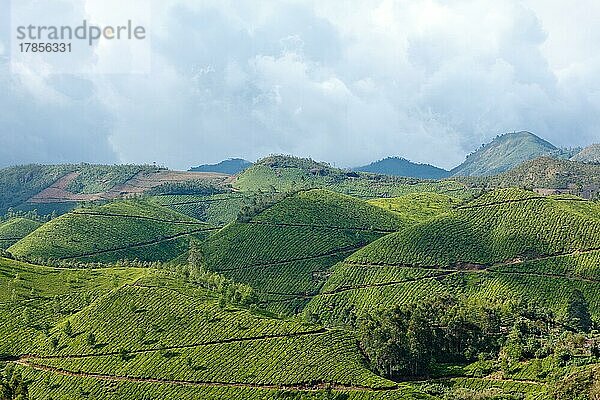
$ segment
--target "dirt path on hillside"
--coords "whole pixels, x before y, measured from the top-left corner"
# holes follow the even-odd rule
[[[404,280],[398,281],[383,282],[370,284],[366,284],[354,286],[345,286],[337,288],[333,290],[310,294],[301,294],[303,293],[292,294],[269,292],[260,292],[260,294],[283,296],[290,296],[285,299],[280,299],[266,300],[262,302],[263,304],[274,303],[283,303],[294,300],[309,300],[315,297],[322,296],[333,295],[349,291],[356,290],[382,287],[398,285],[407,283],[411,283],[426,280],[432,280],[444,278],[450,275],[456,274],[461,271],[445,271],[437,275],[414,278],[408,278]]]
[[[397,389],[397,386],[387,388],[375,389],[361,386],[357,386],[334,384],[322,382],[312,383],[302,383],[291,385],[260,384],[227,382],[210,382],[179,380],[171,380],[156,378],[148,378],[121,376],[70,371],[58,368],[36,364],[27,360],[18,360],[13,363],[31,368],[35,370],[49,372],[65,376],[97,379],[98,380],[140,383],[168,384],[184,386],[203,387],[216,387],[249,388],[283,390],[316,391],[330,389],[340,391],[369,391],[373,392]]]
[[[70,213],[73,215],[95,216],[102,217],[112,217],[147,220],[165,223],[175,224],[192,225],[201,225],[208,226],[209,224],[205,222],[197,221],[172,220],[168,220],[154,217],[135,215],[120,214],[112,213],[105,213],[77,210]]]
[[[316,255],[300,257],[296,258],[278,261],[271,261],[263,263],[255,264],[244,266],[229,268],[219,269],[215,271],[219,273],[242,270],[250,268],[255,269],[259,268],[263,268],[285,264],[293,262],[304,261],[335,256],[340,254],[349,253],[359,249],[365,246],[365,244],[360,244],[336,249],[325,253],[321,253]]]
[[[392,233],[399,232],[396,230],[390,230],[374,228],[356,227],[348,227],[325,225],[304,224],[296,223],[280,223],[268,221],[251,220],[253,221],[243,222],[249,224],[264,225],[282,227],[304,227],[318,229],[344,230],[357,231],[363,231],[379,233]]]
[[[328,330],[324,328],[300,332],[263,335],[248,337],[231,338],[184,345],[167,346],[159,348],[141,349],[126,352],[131,355],[152,353],[160,351],[171,350],[178,350],[226,344],[245,342],[265,341],[269,340],[301,337],[306,336],[316,336],[326,334]],[[27,354],[19,356],[17,360],[27,360],[34,359],[38,360],[63,359],[76,359],[89,358],[120,355],[120,351],[112,351],[113,352],[79,354],[53,355],[45,355]]]
[[[470,205],[458,206],[453,209],[460,210],[473,209],[485,207],[489,207],[499,205],[524,202],[535,200],[542,200],[563,201],[586,202],[590,201],[582,198],[550,198],[546,196],[535,196],[523,199],[517,199],[507,200],[492,202],[481,204]]]
[[[165,242],[174,240],[183,237],[192,235],[198,233],[203,232],[207,232],[219,230],[221,228],[203,228],[181,233],[175,235],[169,236],[164,237],[145,242],[109,249],[92,252],[79,255],[64,257],[57,259],[60,260],[70,260],[80,258],[90,257],[102,254],[131,249],[136,248],[144,247]]]

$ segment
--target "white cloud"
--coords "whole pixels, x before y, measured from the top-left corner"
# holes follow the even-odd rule
[[[403,0],[361,1],[229,1],[153,0],[151,75],[92,75],[73,82],[64,79],[59,91],[51,76],[37,76],[19,85],[19,94],[27,105],[44,98],[64,112],[79,116],[61,124],[47,112],[14,128],[13,132],[31,132],[32,141],[64,136],[60,131],[79,132],[85,140],[72,140],[73,154],[88,141],[106,143],[123,163],[157,161],[179,169],[236,155],[254,159],[271,152],[293,153],[331,161],[339,165],[356,165],[389,155],[398,155],[451,168],[462,160],[464,155],[501,132],[528,129],[560,145],[580,145],[600,140],[600,79],[597,75],[600,57],[595,54],[600,31],[593,17],[597,4],[587,0],[565,13],[564,3],[556,1]],[[33,152],[15,147],[13,160],[30,160]],[[0,94],[0,101],[10,102],[7,94]],[[42,133],[31,126],[48,126]]]

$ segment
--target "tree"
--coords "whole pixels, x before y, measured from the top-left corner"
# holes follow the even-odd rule
[[[195,241],[190,241],[189,250],[188,260],[188,264],[198,270],[202,271],[206,271],[206,262],[204,254],[201,249]]]
[[[4,372],[0,374],[0,400],[26,400],[29,398],[27,385],[20,372],[14,370],[14,365],[10,365],[5,368]]]
[[[71,323],[68,319],[65,324],[63,326],[63,332],[66,336],[71,337],[73,334]]]
[[[93,332],[89,332],[86,338],[86,340],[89,346],[93,348],[96,344],[96,338]]]
[[[578,289],[574,289],[569,298],[566,313],[566,324],[580,332],[589,332],[592,327],[592,322],[588,304],[582,292]]]

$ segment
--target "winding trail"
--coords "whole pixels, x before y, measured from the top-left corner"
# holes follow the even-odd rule
[[[474,209],[478,208],[489,207],[498,205],[515,203],[524,202],[535,200],[542,200],[563,201],[584,202],[588,202],[590,201],[582,198],[550,198],[546,196],[534,196],[529,198],[519,199],[514,199],[478,204],[470,205],[458,206],[453,209],[459,210]]]
[[[167,350],[177,350],[193,348],[213,346],[215,345],[245,342],[263,341],[275,339],[293,338],[298,337],[323,335],[329,331],[324,328],[314,330],[301,332],[263,335],[249,337],[245,337],[231,338],[184,345],[167,346],[159,348],[142,349],[127,351],[127,354],[144,354]],[[34,359],[38,360],[53,359],[79,359],[120,355],[120,351],[110,351],[112,352],[78,354],[50,355],[23,354],[16,359],[20,361]]]
[[[367,391],[372,392],[393,390],[398,388],[398,385],[382,388],[372,388],[361,386],[343,385],[335,383],[318,382],[304,383],[299,383],[291,385],[261,384],[226,382],[197,381],[181,380],[172,380],[156,378],[142,377],[134,377],[100,374],[68,371],[60,368],[41,365],[27,360],[18,360],[13,363],[31,368],[35,370],[49,372],[65,376],[97,379],[98,380],[143,383],[168,384],[184,386],[203,387],[219,387],[242,388],[270,389],[283,390],[317,391],[327,389],[342,391]]]
[[[86,211],[77,210],[70,213],[73,215],[96,216],[101,217],[114,217],[128,219],[135,219],[148,220],[152,221],[172,224],[193,225],[197,225],[210,226],[206,222],[196,221],[170,220],[153,217],[137,215],[120,214],[112,213],[106,213]]]
[[[599,283],[600,279],[595,279],[570,275],[566,275],[537,272],[496,270],[494,269],[498,268],[517,265],[525,263],[545,260],[560,257],[587,254],[600,251],[600,248],[555,254],[530,259],[518,260],[512,260],[500,263],[490,265],[476,264],[465,264],[468,268],[456,268],[437,266],[419,266],[403,264],[387,264],[381,263],[369,264],[357,262],[343,261],[345,263],[362,267],[388,267],[436,270],[442,271],[435,275],[416,278],[408,278],[404,280],[352,286],[343,286],[333,290],[321,292],[315,294],[293,293],[288,294],[263,292],[263,294],[270,294],[280,296],[289,296],[288,298],[267,300],[263,301],[262,304],[275,303],[283,303],[294,300],[310,299],[320,296],[327,296],[354,290],[391,286],[407,283],[425,280],[440,279],[462,272],[484,273],[491,272],[498,274],[508,274],[557,278],[580,281],[592,283]]]
[[[77,255],[59,258],[59,260],[69,260],[88,257],[119,251],[148,246],[165,242],[174,240],[183,237],[192,235],[197,233],[215,231],[222,228],[217,227],[212,228],[207,228],[197,229],[168,236],[155,239],[148,241],[130,245],[122,246],[115,248],[108,249]]]
[[[367,244],[361,243],[361,244],[343,247],[325,253],[321,253],[316,255],[300,257],[296,258],[283,260],[279,261],[272,261],[264,263],[228,268],[225,268],[216,270],[217,273],[242,270],[252,268],[252,269],[269,267],[274,266],[281,265],[293,262],[303,261],[315,259],[324,258],[341,254],[352,252],[361,248]]]
[[[398,232],[398,230],[384,229],[375,228],[355,227],[349,227],[326,225],[305,224],[295,223],[280,223],[268,221],[252,220],[243,223],[249,224],[262,225],[282,227],[302,227],[318,229],[342,230],[353,231],[362,231],[378,233],[385,233],[385,234]]]

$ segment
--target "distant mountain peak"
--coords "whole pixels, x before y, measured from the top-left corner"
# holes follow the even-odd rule
[[[355,171],[365,172],[414,178],[427,179],[440,179],[448,176],[449,172],[443,169],[427,164],[415,163],[402,157],[394,156],[396,157],[388,157],[377,161],[365,166],[354,168]]]
[[[526,161],[544,156],[557,155],[561,152],[556,146],[534,134],[527,131],[520,131],[499,135],[490,142],[483,145],[474,152],[468,155],[462,164],[450,171],[453,176],[482,176],[495,175],[509,170]]]

